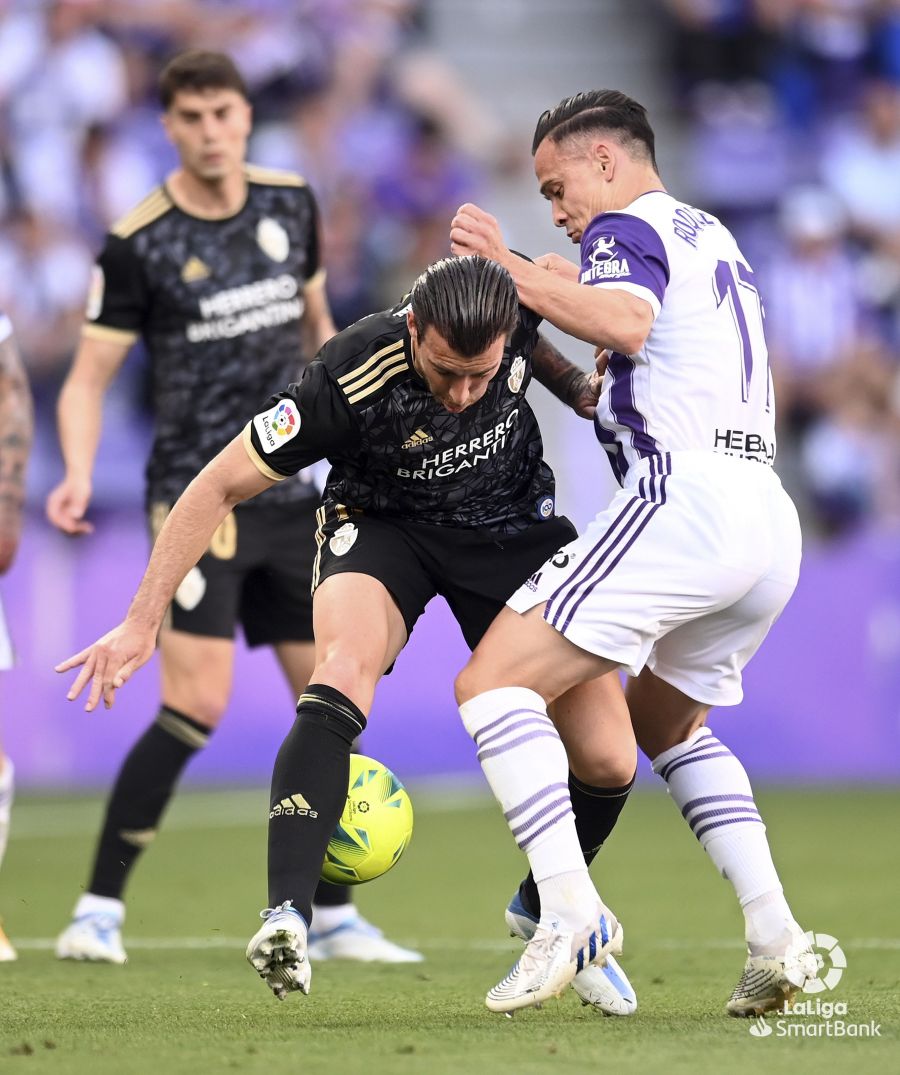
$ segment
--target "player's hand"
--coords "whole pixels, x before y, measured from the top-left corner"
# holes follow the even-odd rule
[[[156,630],[135,624],[126,620],[85,649],[55,666],[55,671],[60,674],[81,665],[81,670],[67,693],[67,700],[74,701],[89,683],[90,689],[85,706],[85,711],[92,712],[102,697],[105,706],[108,710],[114,703],[116,690],[123,686],[135,671],[147,662],[154,652],[156,643]]]
[[[594,354],[596,373],[601,381],[606,371],[612,353],[609,349],[605,349],[601,347],[597,347]]]
[[[450,244],[451,252],[457,255],[480,255],[503,264],[511,256],[508,248],[503,241],[502,235],[498,222],[493,216],[471,203],[467,203],[459,208],[451,223],[450,236]]]
[[[549,253],[535,259],[535,264],[549,272],[571,282],[579,282],[580,276],[580,267],[556,253]]]
[[[65,533],[73,536],[92,533],[94,529],[93,525],[84,519],[91,497],[92,489],[90,482],[67,477],[54,488],[48,496],[45,509],[48,520],[56,527]]]

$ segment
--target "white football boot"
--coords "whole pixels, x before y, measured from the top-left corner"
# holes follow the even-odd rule
[[[250,940],[246,952],[247,959],[279,1000],[284,1000],[288,992],[299,991],[307,995],[310,991],[311,969],[307,954],[307,925],[304,919],[293,907],[290,900],[275,908],[262,910],[259,916],[265,920],[264,924]]]
[[[17,960],[17,954],[15,949],[0,924],[0,962],[9,962]]]
[[[623,929],[609,910],[599,903],[594,921],[578,932],[567,929],[558,919],[540,920],[522,955],[506,977],[489,991],[486,997],[486,1005],[492,1011],[505,1013],[531,1006],[539,1006],[546,1000],[559,995],[588,964],[602,965],[610,954],[618,954],[622,951]]]
[[[817,958],[809,942],[798,926],[792,940],[785,953],[780,956],[763,955],[755,956],[749,954],[743,972],[726,1006],[730,1015],[741,1017],[761,1016],[768,1012],[781,1008],[792,1000],[808,981],[817,977],[819,968]]]
[[[113,898],[84,894],[78,901],[70,925],[61,933],[56,942],[55,952],[57,959],[66,960],[101,962],[121,965],[127,963],[127,956],[122,943],[121,930],[124,923],[125,911],[123,901]]]
[[[585,1006],[590,1005],[606,1016],[627,1016],[633,1014],[638,1006],[635,992],[624,971],[613,956],[609,953],[603,966],[589,965],[575,975],[571,985]],[[527,910],[517,889],[506,910],[505,919],[511,934],[527,942],[533,936],[538,923],[537,917]]]
[[[370,923],[351,905],[332,925],[331,908],[313,908],[313,922],[308,934],[308,957],[313,960],[337,959],[364,962],[399,963],[423,962],[424,957],[420,952],[403,947],[385,938],[382,931]],[[317,928],[317,922],[324,923],[323,928]]]

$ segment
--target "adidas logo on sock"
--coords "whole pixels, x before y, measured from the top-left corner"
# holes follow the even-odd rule
[[[318,814],[301,794],[295,793],[288,798],[284,798],[271,809],[269,816],[270,820],[276,817],[301,816],[313,818],[317,818]]]
[[[432,441],[433,437],[422,429],[417,429],[402,445],[402,449],[410,449],[422,446]]]

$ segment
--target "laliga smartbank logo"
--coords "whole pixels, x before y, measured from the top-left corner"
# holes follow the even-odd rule
[[[785,1001],[784,1005],[776,1010],[777,1018],[770,1023],[761,1014],[749,1028],[750,1035],[757,1038],[777,1037],[784,1038],[860,1038],[881,1036],[881,1025],[872,1020],[864,1023],[848,1021],[849,1009],[847,1002],[827,1000],[817,995],[833,990],[839,983],[847,966],[846,956],[836,938],[827,934],[808,931],[804,936],[816,958],[817,968],[815,976],[807,979],[802,987],[800,996],[808,999]]]

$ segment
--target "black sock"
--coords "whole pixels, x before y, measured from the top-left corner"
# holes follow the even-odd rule
[[[569,778],[569,788],[577,833],[586,864],[590,866],[603,844],[613,830],[627,798],[634,785],[635,776],[625,786],[613,788],[592,787],[580,781],[570,771]],[[520,886],[519,895],[526,909],[535,915],[540,916],[540,898],[533,876],[530,872]]]
[[[310,684],[298,702],[296,721],[281,746],[274,767],[271,787],[268,853],[269,905],[274,908],[288,900],[309,924],[313,894],[319,881],[326,848],[346,803],[351,745],[365,727],[366,718],[353,702],[339,691],[327,685]]]
[[[353,902],[350,886],[335,884],[325,881],[319,881],[313,897],[313,905],[327,907],[341,906]]]
[[[183,714],[164,706],[159,709],[156,720],[135,744],[123,762],[108,802],[105,819],[88,888],[91,894],[120,899],[131,871],[138,857],[155,836],[160,819],[188,760],[207,743],[212,730]]]

